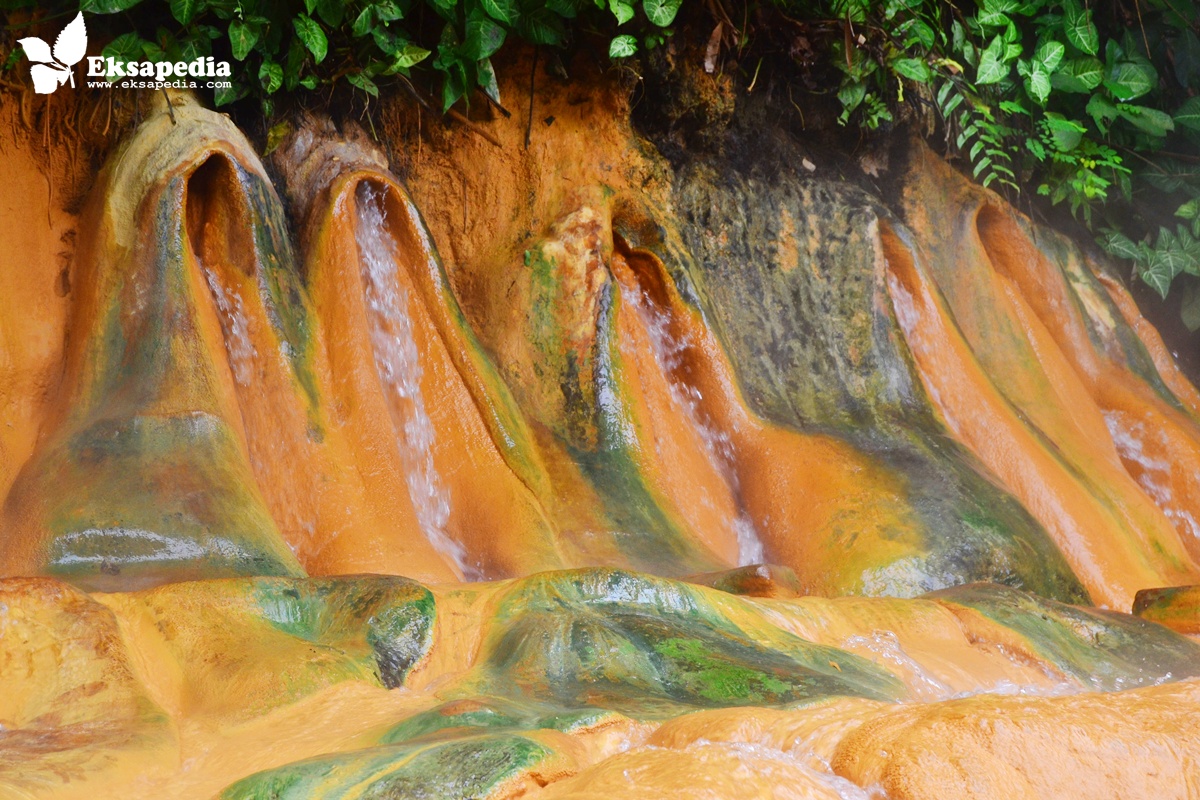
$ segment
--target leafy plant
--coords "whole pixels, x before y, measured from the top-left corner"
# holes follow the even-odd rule
[[[1023,186],[1031,186],[1053,206],[1064,205],[1081,224],[1101,234],[1097,241],[1113,255],[1131,260],[1139,276],[1164,296],[1178,274],[1200,275],[1197,211],[1200,194],[1200,156],[1170,151],[1196,151],[1200,139],[1200,14],[1194,0],[1118,0],[1101,8],[1078,0],[981,0],[977,3],[940,0],[776,0],[790,18],[837,20],[843,35],[832,37],[826,56],[842,75],[837,95],[843,109],[839,121],[873,131],[903,111],[906,97],[915,95],[936,109],[949,152],[965,158],[975,179],[1016,199]],[[1185,297],[1185,322],[1200,329],[1200,292]],[[1165,206],[1191,225],[1163,220]]]
[[[699,61],[711,74],[723,48],[743,59],[757,48],[752,90],[764,59],[786,53],[806,70],[823,71],[809,89],[836,88],[841,123],[870,131],[887,128],[901,118],[925,123],[928,135],[940,128],[949,154],[962,159],[978,182],[1018,200],[1023,191],[1048,215],[1067,211],[1114,256],[1129,259],[1139,277],[1164,296],[1179,275],[1197,275],[1197,201],[1200,197],[1200,15],[1196,0],[1117,0],[1101,5],[1082,0],[707,0],[697,13],[710,13],[717,24]],[[347,83],[364,98],[376,97],[384,86],[414,79],[413,69],[433,72],[445,111],[480,91],[498,105],[501,97],[491,57],[512,37],[543,47],[565,47],[580,29],[605,37],[610,59],[628,59],[663,45],[673,33],[683,0],[91,0],[80,0],[82,11],[111,18],[106,56],[125,61],[186,61],[209,55],[236,62],[229,87],[215,92],[216,105],[255,97],[270,115],[276,95]],[[1189,289],[1183,306],[1189,326],[1200,328],[1200,290]],[[774,47],[780,28],[799,32],[785,48]],[[76,0],[59,0],[58,14],[73,14]],[[29,6],[29,0],[0,0],[9,7]]]
[[[593,14],[611,15],[618,27],[632,22],[645,47],[655,47],[668,36],[682,0],[641,0],[642,20],[630,0],[304,0],[81,0],[80,9],[94,15],[126,14],[124,21],[135,30],[120,33],[102,53],[119,61],[189,61],[197,57],[216,56],[246,65],[231,76],[230,87],[216,91],[215,105],[225,105],[248,96],[257,96],[270,113],[273,96],[280,91],[310,90],[344,81],[369,96],[378,96],[380,82],[410,78],[412,67],[425,63],[439,74],[442,105],[446,110],[478,88],[499,104],[499,90],[491,58],[511,35],[537,45],[560,46],[568,42],[570,22],[594,4]],[[639,37],[625,32],[613,37],[609,52],[613,58],[628,58],[639,50]]]

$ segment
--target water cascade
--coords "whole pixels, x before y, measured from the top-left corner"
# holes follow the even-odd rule
[[[397,428],[410,496],[422,531],[438,551],[451,559],[460,572],[469,573],[462,546],[449,539],[444,530],[449,519],[450,498],[437,473],[432,454],[436,434],[427,411],[420,384],[422,369],[408,311],[409,299],[407,292],[397,282],[397,254],[395,241],[386,237],[386,213],[383,194],[365,182],[359,185],[356,196],[359,216],[355,237],[362,258],[364,291],[370,322],[370,334],[379,380],[394,396],[388,407],[406,406],[406,414],[394,413],[393,421]]]
[[[67,292],[50,292],[58,267],[42,245],[0,249],[0,797],[22,798],[557,798],[1188,797],[1200,783],[1200,511],[1200,398],[1108,265],[969,183],[917,143],[909,145],[888,194],[795,166],[806,159],[796,142],[765,135],[751,160],[708,150],[667,161],[632,131],[617,92],[584,101],[553,85],[536,96],[549,121],[532,135],[518,119],[493,121],[497,144],[465,128],[391,162],[361,130],[309,117],[264,162],[232,123],[183,94],[156,106],[109,156],[78,217],[57,211],[76,231]],[[34,195],[10,240],[45,222],[50,197]],[[13,142],[12,175],[36,174],[25,143]]]

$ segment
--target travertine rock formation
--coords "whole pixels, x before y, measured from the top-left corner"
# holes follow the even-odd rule
[[[801,163],[796,141],[764,138],[759,155],[701,152],[670,165],[631,130],[620,96],[602,88],[583,100],[550,85],[536,99],[552,118],[524,149],[522,122],[496,120],[496,145],[463,129],[408,160],[405,184],[367,137],[313,118],[273,155],[270,172],[229,120],[182,96],[150,114],[109,159],[78,219],[5,193],[0,299],[0,796],[264,798],[737,797],[1193,797],[1199,785],[1200,647],[1195,584],[1200,584],[1200,400],[1108,267],[971,184],[913,144],[888,199]],[[15,188],[36,185],[25,142],[5,152]],[[64,293],[51,240],[70,226],[77,232]]]

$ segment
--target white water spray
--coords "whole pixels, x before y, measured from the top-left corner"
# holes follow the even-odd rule
[[[645,325],[650,339],[656,364],[666,377],[672,400],[700,435],[709,461],[716,471],[724,476],[736,496],[739,489],[738,477],[734,469],[734,446],[728,434],[715,428],[700,408],[701,394],[697,388],[677,378],[683,353],[693,344],[687,336],[677,339],[670,334],[668,314],[649,300],[641,290],[630,288],[617,281],[621,288],[621,297],[634,308]],[[738,545],[738,567],[765,561],[764,548],[752,521],[741,511],[732,524]]]
[[[421,528],[436,550],[451,559],[464,575],[472,577],[476,571],[469,567],[463,546],[449,537],[446,530],[450,515],[450,493],[438,474],[433,457],[436,434],[421,391],[422,366],[409,311],[409,295],[399,279],[399,255],[396,241],[387,231],[386,189],[364,182],[359,184],[356,194],[358,217],[356,233],[376,369],[382,385],[399,400],[406,413],[393,415],[393,423],[399,435],[399,448],[405,466],[407,487]]]

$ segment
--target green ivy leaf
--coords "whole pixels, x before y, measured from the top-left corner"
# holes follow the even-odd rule
[[[230,24],[228,35],[230,40],[233,57],[239,61],[245,60],[259,39],[258,28],[238,19]]]
[[[229,104],[238,100],[245,96],[248,92],[247,86],[239,81],[231,81],[231,86],[226,88],[219,88],[214,90],[214,106],[219,107]]]
[[[443,113],[447,112],[465,93],[466,84],[465,71],[461,64],[455,62],[450,68],[443,83]]]
[[[1170,237],[1163,237],[1161,233],[1169,233],[1160,229],[1160,236],[1146,266],[1146,271],[1166,277],[1167,284],[1175,277],[1187,271],[1191,261],[1185,253],[1177,247]],[[1164,289],[1159,291],[1165,298],[1166,294]]]
[[[1093,57],[1079,57],[1067,60],[1058,71],[1053,74],[1051,81],[1053,87],[1066,92],[1077,93],[1089,93],[1094,89],[1099,86],[1103,78],[1104,70],[1103,64],[1097,59]]]
[[[1161,138],[1174,129],[1174,122],[1168,114],[1159,110],[1147,107],[1122,103],[1117,106],[1120,116],[1140,130],[1152,136]]]
[[[609,56],[613,59],[624,58],[632,56],[637,52],[637,45],[636,38],[631,35],[620,35],[611,40],[609,50]]]
[[[280,64],[267,60],[262,63],[258,72],[258,76],[260,84],[268,95],[272,94],[280,88],[283,82],[283,68]]]
[[[562,44],[566,39],[562,18],[545,8],[541,8],[524,13],[520,21],[520,29],[523,36],[532,44],[555,46]]]
[[[871,5],[871,0],[832,0],[831,4],[833,17],[840,19],[846,19],[854,24],[864,22]]]
[[[860,82],[856,81],[845,84],[841,87],[837,96],[843,107],[843,112],[839,120],[844,124],[850,115],[863,101],[866,95],[866,85]]]
[[[928,83],[932,78],[932,73],[929,67],[924,61],[914,58],[898,58],[890,64],[892,70],[898,75],[920,83]]]
[[[1190,98],[1179,107],[1173,116],[1174,121],[1180,125],[1190,129],[1200,131],[1200,96]]]
[[[296,89],[300,82],[300,75],[307,52],[298,38],[293,38],[290,43],[284,63],[284,85],[287,90],[292,91]]]
[[[1011,23],[1010,17],[1002,13],[990,12],[985,12],[976,17],[976,22],[985,28],[994,28],[1005,27]]]
[[[192,61],[198,58],[212,55],[211,42],[206,35],[191,35],[179,42],[179,57],[175,60]]]
[[[478,61],[477,67],[478,85],[498,106],[501,102],[497,79],[494,68],[488,58]]]
[[[488,58],[498,50],[505,40],[506,30],[487,17],[479,15],[468,20],[466,27],[466,36],[464,44],[464,55],[469,59],[474,61]]]
[[[317,13],[324,22],[332,28],[338,28],[341,24],[345,10],[346,4],[343,0],[317,0],[316,7]]]
[[[379,91],[378,87],[373,80],[362,73],[347,74],[346,78],[349,83],[359,89],[374,97],[379,97]]]
[[[112,58],[125,63],[132,61],[140,60],[143,52],[143,42],[137,34],[130,32],[117,37],[102,49],[101,55],[106,58]]]
[[[1101,134],[1107,134],[1109,127],[1119,114],[1118,107],[1102,94],[1098,93],[1092,95],[1086,107],[1086,112],[1091,116]]]
[[[169,5],[171,13],[178,22],[184,25],[188,25],[194,17],[199,4],[197,0],[170,0]]]
[[[1064,45],[1056,41],[1051,40],[1046,42],[1039,46],[1035,52],[1034,60],[1041,63],[1047,73],[1053,73],[1062,61],[1065,54],[1066,49]]]
[[[432,52],[413,44],[409,43],[402,46],[397,52],[393,54],[390,71],[406,70],[426,59]]]
[[[1200,199],[1192,199],[1179,206],[1174,215],[1184,219],[1195,219],[1200,218]]]
[[[498,21],[511,25],[515,22],[519,14],[518,8],[514,0],[480,0],[480,5],[489,16]]]
[[[956,20],[951,24],[951,41],[954,51],[961,52],[965,52],[966,47],[969,43],[965,29],[960,21]]]
[[[976,83],[982,85],[997,83],[1005,78],[1009,72],[1009,68],[1003,61],[1003,56],[1005,49],[1005,44],[1001,36],[996,36],[982,53],[977,73]]]
[[[1065,0],[1063,7],[1064,14],[1062,24],[1064,33],[1068,42],[1087,55],[1096,55],[1099,50],[1099,41],[1098,32],[1092,21],[1092,11],[1080,6],[1077,0]]]
[[[1075,149],[1082,140],[1082,134],[1087,130],[1084,126],[1074,121],[1066,119],[1063,115],[1055,112],[1047,112],[1045,116],[1045,123],[1056,149],[1060,152],[1068,152]]]
[[[384,53],[391,56],[400,51],[403,46],[408,44],[408,40],[382,27],[376,27],[371,32],[372,38],[379,49]]]
[[[980,14],[976,17],[976,22],[985,27],[1006,27],[1011,21],[1008,15],[1018,11],[1020,5],[1014,0],[984,0]]]
[[[328,40],[319,23],[306,15],[299,15],[293,22],[293,27],[297,36],[312,55],[315,63],[320,64],[326,56],[328,48]]]
[[[1108,89],[1117,100],[1128,101],[1148,93],[1157,83],[1157,74],[1150,62],[1143,60],[1124,60],[1114,64],[1103,82],[1104,87]]]
[[[1035,61],[1032,65],[1031,72],[1025,83],[1028,93],[1041,105],[1045,105],[1051,91],[1050,75],[1041,61]]]
[[[631,3],[621,0],[609,0],[609,7],[617,21],[618,25],[622,25],[632,19],[635,13],[634,8]]]
[[[927,50],[933,48],[936,42],[936,35],[933,29],[926,23],[918,19],[911,19],[901,25],[896,31],[896,35],[904,38],[904,47],[906,48],[918,45]]]
[[[142,59],[154,62],[158,62],[168,60],[164,48],[154,41],[142,41]]]
[[[97,14],[112,14],[124,11],[137,5],[142,0],[83,0],[80,4],[80,10],[90,13]]]
[[[265,148],[263,154],[265,156],[269,155],[276,150],[293,131],[292,125],[285,120],[274,125],[268,130]]]
[[[371,34],[375,23],[375,7],[371,5],[367,5],[355,19],[351,27],[352,36],[361,38]]]
[[[373,5],[374,12],[377,19],[385,23],[402,19],[407,11],[397,3],[392,0],[384,0]]]
[[[682,0],[643,0],[643,9],[651,23],[659,27],[667,27],[672,23],[681,5]]]
[[[886,0],[884,8],[884,15],[885,19],[890,20],[894,19],[901,11],[907,10],[911,11],[920,7],[920,0]]]
[[[1163,269],[1163,266],[1157,266],[1155,270],[1148,267],[1141,271],[1141,279],[1151,286],[1150,287],[1166,300],[1166,294],[1171,288],[1171,279],[1170,270]]]
[[[567,19],[575,19],[587,0],[546,0],[546,8],[555,13]]]
[[[1103,231],[1103,236],[1097,239],[1098,244],[1109,253],[1115,256],[1137,262],[1141,257],[1141,252],[1134,242],[1118,230],[1106,227]]]

